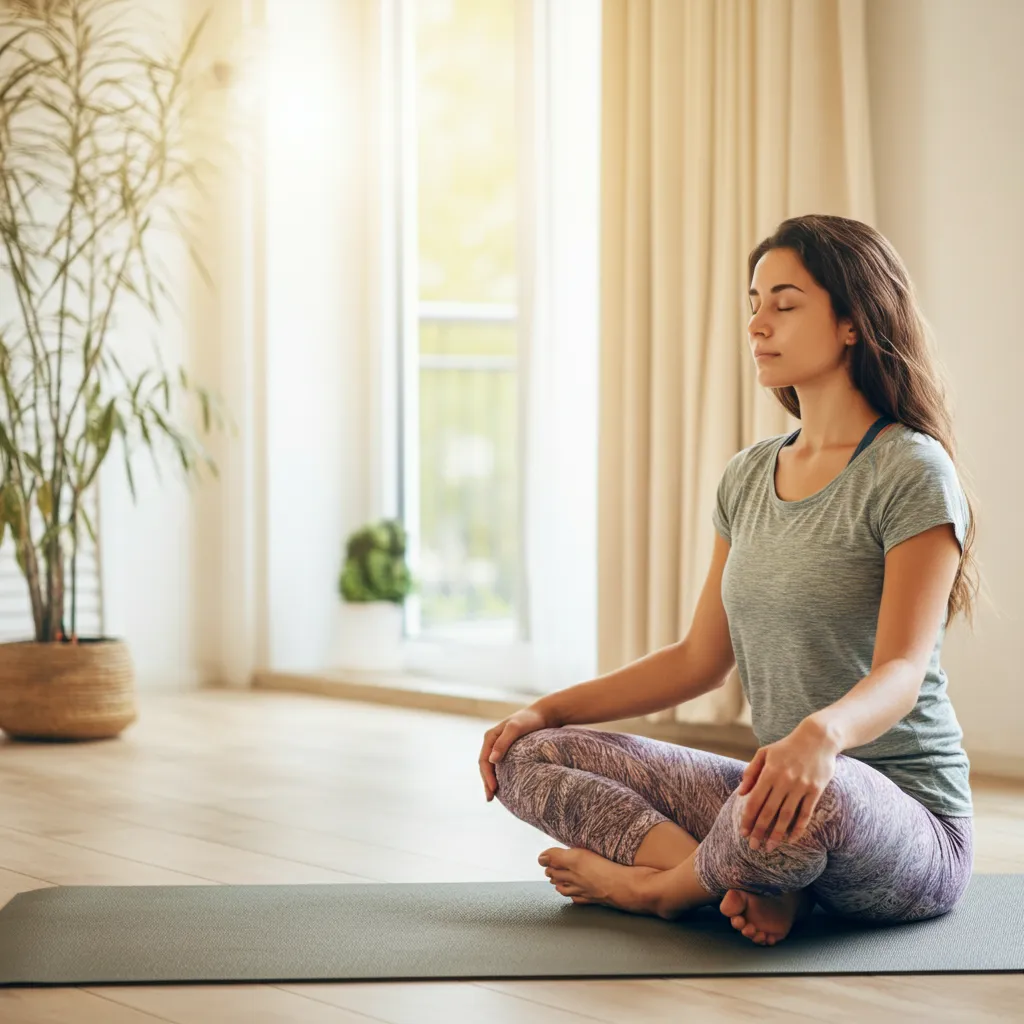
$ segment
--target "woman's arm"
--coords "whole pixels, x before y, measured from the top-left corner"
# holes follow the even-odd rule
[[[930,662],[960,559],[960,549],[952,524],[944,523],[922,532],[892,547],[885,559],[884,579],[871,672],[835,703],[809,716],[836,745],[836,752],[868,743],[882,735],[914,708]]]
[[[822,742],[836,753],[868,743],[881,736],[911,711],[915,705],[924,673],[905,659],[893,659],[877,666],[838,701],[807,716],[803,723],[819,730]]]

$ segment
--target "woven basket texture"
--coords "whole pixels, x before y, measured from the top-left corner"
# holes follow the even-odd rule
[[[0,730],[17,739],[86,740],[115,737],[137,719],[133,663],[127,644],[114,638],[71,642],[40,643],[31,641],[0,644]]]

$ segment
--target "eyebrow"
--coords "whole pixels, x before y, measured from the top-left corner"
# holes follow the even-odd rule
[[[777,293],[785,289],[794,289],[803,293],[803,290],[792,284],[783,283],[772,287],[769,291],[773,294]],[[752,287],[749,292],[749,296],[759,296],[759,292]]]

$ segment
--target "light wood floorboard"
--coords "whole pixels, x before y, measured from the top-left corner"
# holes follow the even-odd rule
[[[232,884],[505,880],[544,880],[535,856],[554,841],[510,815],[497,801],[486,804],[475,763],[488,722],[460,716],[294,694],[208,690],[182,694],[143,693],[140,721],[115,742],[63,745],[0,742],[0,904],[20,892],[53,885]],[[373,1020],[395,1024],[570,1024],[589,1021],[629,1024],[668,1021],[963,1021],[971,1024],[1024,1019],[1024,975],[843,976],[166,986],[0,990],[0,1020],[7,1024],[141,1024],[146,1021],[224,1024],[351,1024]],[[976,778],[976,872],[1024,871],[1024,784]]]

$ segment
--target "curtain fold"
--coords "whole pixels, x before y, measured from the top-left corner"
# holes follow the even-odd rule
[[[850,216],[870,223],[874,220],[863,0],[604,0],[602,42],[600,305],[601,340],[598,479],[598,673],[608,672],[686,635],[710,564],[714,536],[711,515],[721,474],[732,455],[762,438],[794,429],[797,423],[756,380],[747,345],[746,257],[750,249],[787,217],[812,212]],[[735,668],[723,688],[648,718],[654,721],[750,725],[749,710]]]

